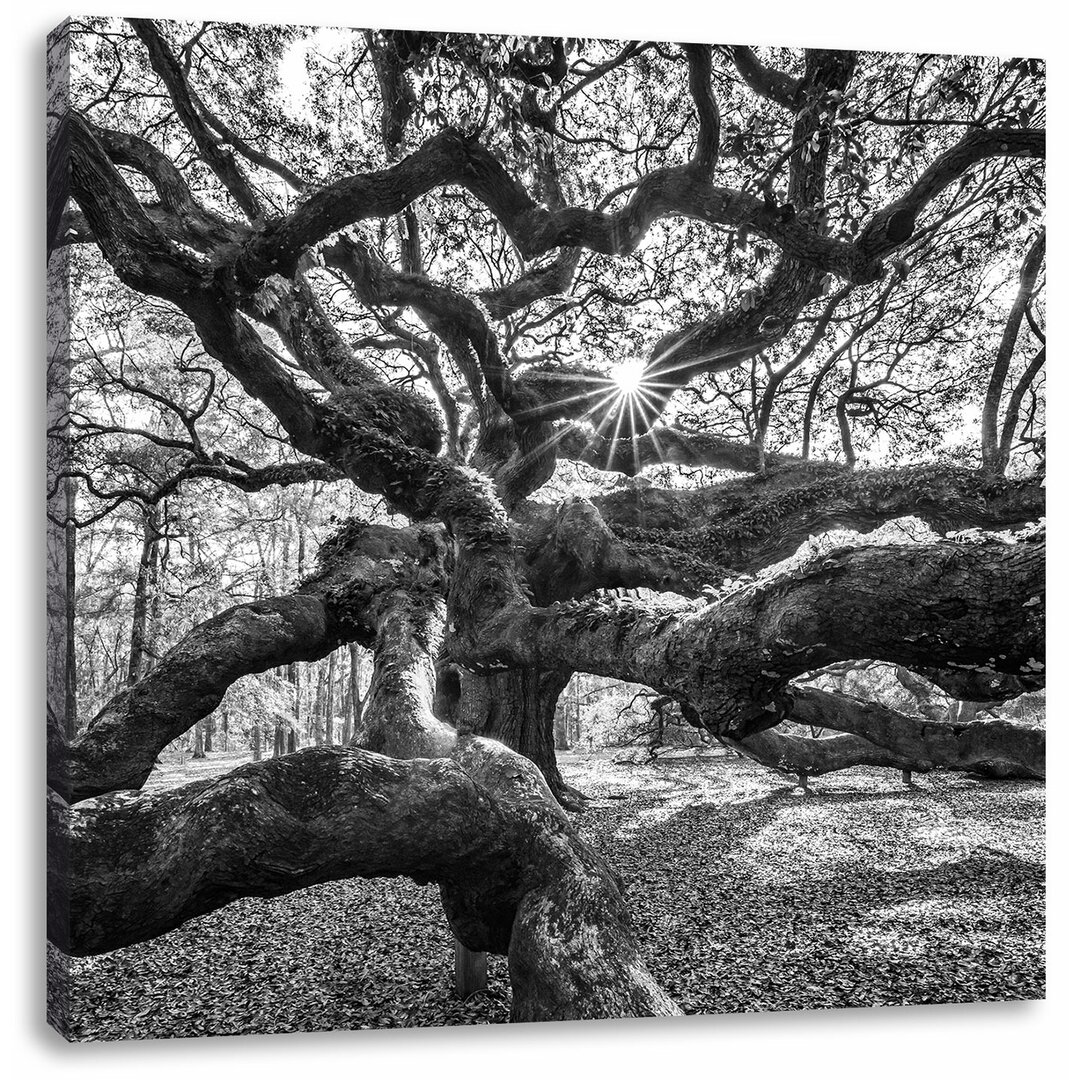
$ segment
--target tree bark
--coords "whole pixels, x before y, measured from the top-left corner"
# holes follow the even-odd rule
[[[880,766],[910,771],[927,772],[934,766],[928,758],[908,758],[870,742],[860,736],[847,734],[821,738],[813,738],[768,730],[736,740],[724,738],[724,742],[733,749],[767,767],[797,775],[801,786],[805,787],[805,777],[818,776],[859,766]]]
[[[1015,544],[988,539],[973,543],[900,544],[836,549],[731,591],[703,607],[684,602],[667,605],[598,598],[540,608],[507,606],[470,632],[467,666],[480,671],[543,663],[646,684],[695,708],[711,734],[738,738],[781,721],[786,687],[791,678],[842,660],[877,659],[920,669],[929,664],[948,670],[978,671],[1004,698],[1015,696],[1014,681],[1026,689],[1039,689],[1045,682],[1044,570],[1045,536],[1038,530]]]
[[[240,677],[296,661],[321,659],[345,641],[375,642],[382,597],[406,583],[423,593],[446,588],[441,531],[430,526],[402,529],[366,525],[328,543],[320,569],[296,594],[236,606],[197,626],[178,642],[140,682],[112,698],[74,742],[50,747],[50,785],[73,801],[117,789],[141,787],[162,748],[216,708],[229,686]],[[322,737],[324,706],[319,701],[313,728]],[[51,725],[48,736],[55,743],[63,735]]]
[[[455,965],[455,995],[464,1001],[487,987],[487,971],[488,965],[486,952],[472,952],[455,939],[454,945]]]
[[[695,489],[657,490],[621,490],[592,499],[601,519],[633,553],[635,546],[660,545],[693,555],[720,569],[714,584],[728,571],[755,572],[793,555],[807,537],[838,528],[865,534],[892,520],[910,515],[925,521],[938,533],[971,528],[996,529],[1022,526],[1045,516],[1045,489],[1039,477],[1013,481],[946,466],[926,465],[884,470],[850,470],[826,463],[780,470],[762,479],[746,479]],[[597,582],[596,588],[622,582]]]
[[[552,792],[562,804],[580,810],[582,795],[564,781],[559,770],[555,753],[555,716],[557,703],[572,674],[568,669],[544,670],[534,667],[484,677],[457,670],[447,673],[440,682],[446,718],[459,730],[495,739],[536,764]],[[456,691],[450,692],[449,683],[456,683]]]
[[[218,706],[227,688],[242,675],[264,671],[290,659],[317,659],[336,645],[335,631],[321,599],[313,596],[299,595],[233,607],[195,628],[161,659],[149,674],[111,700],[64,753],[68,776],[50,777],[50,784],[73,801],[118,789],[142,787],[162,748]]]
[[[1004,720],[968,720],[957,717],[947,722],[938,722],[901,713],[881,705],[810,687],[792,687],[793,704],[789,717],[799,722],[855,735],[891,753],[900,761],[925,763],[922,768],[914,764],[896,766],[922,772],[934,768],[977,772],[1000,778],[1045,779],[1045,731]]]
[[[343,745],[350,745],[361,717],[361,698],[359,686],[360,672],[360,659],[359,646],[355,643],[349,643],[349,664],[347,688],[347,701],[345,725],[343,729],[342,739]]]
[[[69,954],[88,955],[147,940],[244,895],[274,896],[324,881],[346,878],[406,875],[420,882],[440,882],[457,938],[473,950],[509,954],[514,1020],[548,1020],[679,1014],[679,1008],[644,968],[621,891],[609,868],[576,835],[531,763],[491,740],[465,738],[449,759],[397,760],[351,748],[311,748],[285,758],[246,765],[225,776],[148,796],[119,793],[73,808],[52,792],[48,805],[50,841],[48,927],[49,939]]]

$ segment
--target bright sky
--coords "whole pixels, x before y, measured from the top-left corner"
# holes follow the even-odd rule
[[[339,50],[353,36],[350,32],[341,28],[327,27],[310,28],[306,35],[291,44],[285,51],[279,63],[278,72],[283,88],[282,104],[286,112],[295,120],[303,119],[307,112],[307,100],[310,90],[306,59],[310,50],[323,55],[329,55]]]

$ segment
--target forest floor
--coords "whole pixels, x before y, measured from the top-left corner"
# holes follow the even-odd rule
[[[600,753],[559,755],[565,778],[592,798],[578,825],[621,873],[647,962],[654,974],[688,1012],[714,1013],[1040,998],[1044,993],[1044,789],[1035,782],[989,782],[946,773],[918,776],[910,789],[896,771],[860,768],[813,781],[807,797],[785,778],[725,751],[681,752],[650,764],[620,765]],[[436,888],[395,880],[331,882],[270,900],[244,898],[155,940],[71,963],[71,1034],[82,1039],[115,1039],[506,1022],[510,997],[505,957],[489,957],[489,990],[463,1003],[453,996],[453,949]],[[241,754],[212,754],[207,760],[159,768],[146,788],[169,787],[225,771],[241,763]]]

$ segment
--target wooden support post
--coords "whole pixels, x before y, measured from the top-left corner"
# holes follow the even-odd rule
[[[472,952],[455,939],[455,992],[458,999],[465,1000],[475,994],[487,988],[487,952]]]

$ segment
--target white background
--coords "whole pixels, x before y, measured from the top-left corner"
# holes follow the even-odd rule
[[[1077,469],[1075,413],[1080,402],[1077,251],[1080,34],[1069,4],[843,0],[702,5],[676,0],[641,9],[618,3],[551,0],[536,8],[482,0],[349,3],[331,0],[269,5],[243,0],[196,4],[153,0],[137,4],[95,3],[89,11],[17,0],[4,19],[0,225],[9,236],[0,262],[6,315],[0,350],[3,450],[0,462],[0,759],[4,805],[0,939],[3,943],[2,1061],[8,1075],[102,1077],[310,1077],[332,1071],[342,1076],[480,1075],[606,1077],[734,1076],[815,1078],[1058,1077],[1077,1069],[1077,860],[1080,850],[1077,807],[1076,626]],[[1047,1002],[490,1028],[299,1035],[68,1046],[44,1025],[44,833],[39,792],[44,770],[43,464],[44,460],[44,279],[41,237],[44,221],[44,40],[47,30],[68,14],[106,14],[637,38],[1047,57],[1049,81],[1049,319],[1052,348],[1049,370],[1051,540],[1049,982]]]

